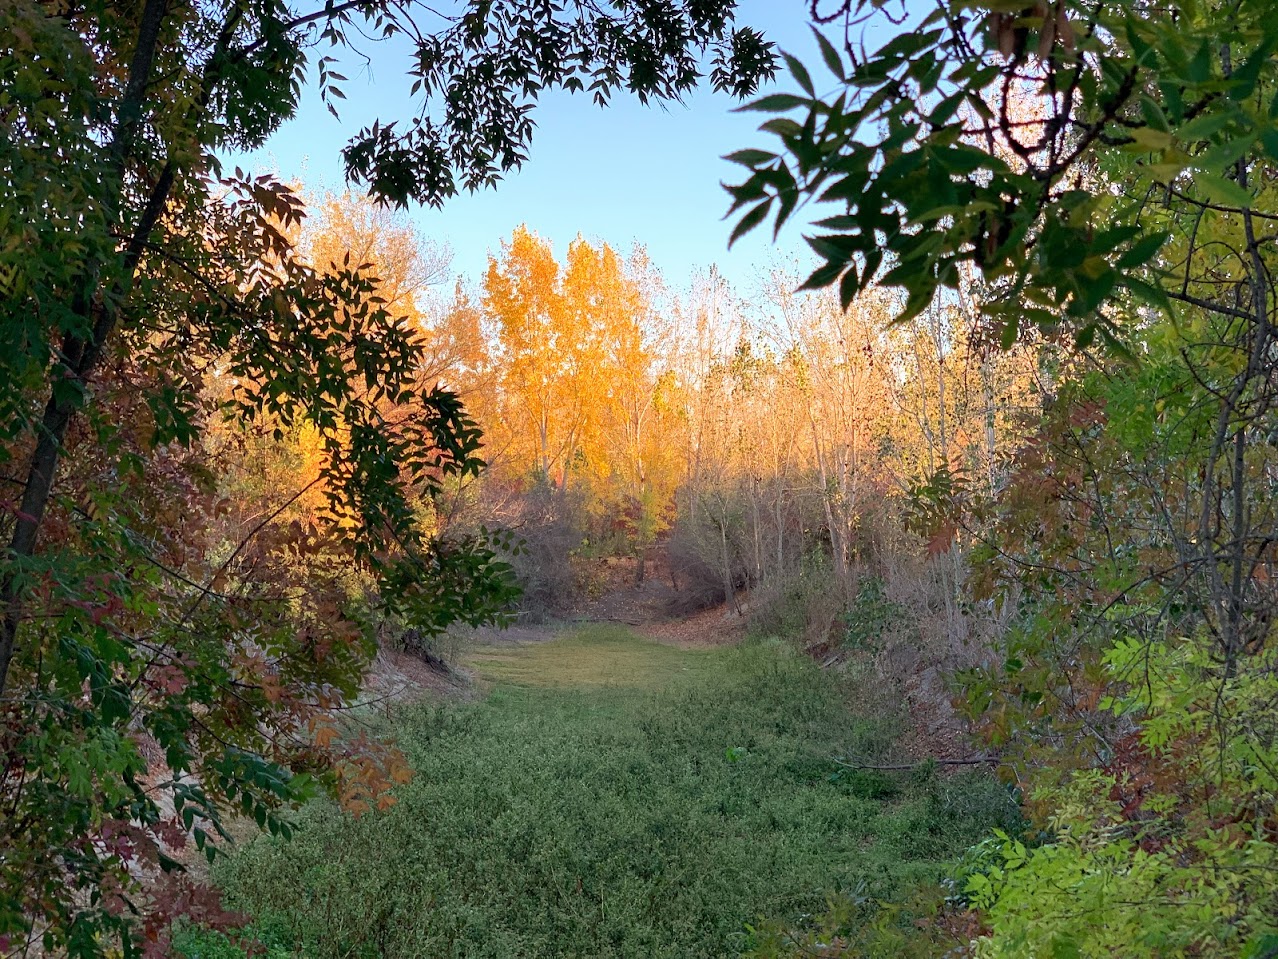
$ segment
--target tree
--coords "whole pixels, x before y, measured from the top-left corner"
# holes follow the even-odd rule
[[[559,264],[549,243],[521,227],[503,247],[501,258],[491,257],[484,283],[484,306],[492,325],[491,371],[495,380],[483,422],[505,453],[502,467],[520,486],[543,481],[562,493],[576,487],[593,518],[626,535],[639,556],[639,578],[643,578],[644,554],[664,525],[677,476],[673,448],[662,439],[663,397],[650,341],[657,330],[653,304],[661,283],[640,248],[628,262],[606,244],[595,245],[578,236],[570,243],[564,265]]]
[[[584,329],[570,329],[559,265],[550,244],[522,227],[516,229],[509,243],[503,243],[502,260],[491,257],[484,284],[484,310],[495,322],[498,353],[495,361],[502,374],[499,392],[505,428],[517,446],[516,462],[531,469],[535,476],[565,489],[580,445],[594,368],[585,355],[590,343]]]
[[[802,358],[797,385],[803,396],[807,436],[817,474],[819,494],[830,537],[834,570],[842,587],[849,591],[857,562],[856,543],[860,526],[875,501],[882,501],[885,483],[880,464],[886,437],[888,367],[883,332],[887,303],[867,297],[844,310],[829,296],[793,296],[788,289],[776,292],[787,331]]]
[[[771,49],[753,30],[732,27],[733,3],[549,6],[530,0],[471,0],[444,18],[427,4],[350,0],[298,11],[274,0],[154,0],[88,5],[21,0],[0,6],[0,165],[7,187],[0,215],[0,412],[6,551],[0,563],[0,700],[3,704],[0,947],[25,951],[29,937],[75,955],[165,953],[166,918],[191,903],[186,886],[141,883],[152,871],[175,872],[167,850],[189,835],[204,849],[234,808],[279,831],[288,829],[277,810],[308,795],[314,778],[331,779],[367,759],[333,734],[324,712],[354,694],[367,652],[359,607],[332,582],[318,592],[288,572],[297,551],[330,551],[376,576],[380,594],[426,630],[490,618],[509,596],[502,567],[482,543],[434,541],[419,525],[413,502],[480,468],[478,432],[453,394],[416,383],[424,351],[421,332],[377,295],[385,284],[358,263],[314,264],[292,243],[305,211],[287,186],[220,167],[222,150],[258,146],[294,112],[316,44],[340,53],[357,37],[406,38],[418,53],[410,77],[421,113],[361,130],[344,149],[348,177],[382,203],[441,202],[459,189],[491,185],[526,157],[533,104],[544,89],[589,89],[600,103],[622,88],[644,98],[679,97],[697,82],[706,55],[713,85],[744,95],[772,71]],[[280,434],[304,424],[322,451],[323,517],[314,527],[288,528],[274,511],[223,553],[205,525],[219,509],[217,466],[200,444],[211,423],[226,412]],[[321,96],[341,99],[334,58],[315,61]],[[376,784],[373,800],[402,772],[390,756],[381,775],[345,779]],[[152,757],[169,770],[151,789],[142,781]],[[216,402],[213,378],[230,388]]]
[[[304,228],[300,242],[309,262],[319,270],[339,268],[349,256],[350,263],[368,268],[377,279],[376,295],[382,299],[386,308],[418,324],[423,324],[425,300],[430,288],[448,280],[452,254],[448,248],[423,238],[412,226],[395,215],[397,211],[368,197],[346,193],[340,196],[327,195],[312,206],[311,218]]]
[[[1036,348],[1045,378],[1042,416],[988,503],[951,504],[984,527],[986,571],[1014,585],[1015,619],[995,667],[964,676],[971,713],[991,743],[1010,750],[1013,735],[1024,744],[1011,765],[1052,841],[1035,850],[1009,838],[968,886],[991,929],[977,955],[1272,955],[1277,943],[1269,871],[1274,860],[1273,748],[1275,384],[1275,179],[1278,175],[1278,29],[1270,2],[1158,6],[1120,2],[974,5],[944,2],[897,22],[894,37],[869,55],[819,40],[836,91],[822,96],[804,64],[788,60],[800,93],[766,95],[752,107],[778,115],[763,126],[782,146],[733,154],[751,172],[733,193],[738,236],[772,216],[779,226],[806,200],[831,205],[809,242],[823,261],[807,285],[838,286],[845,306],[874,284],[899,287],[906,299],[900,322],[953,302],[970,275],[981,338]],[[848,30],[873,5],[844,4]]]
[[[673,386],[668,349],[674,344],[671,318],[661,316],[662,279],[642,247],[636,246],[626,264],[606,243],[594,253],[599,272],[598,311],[607,350],[601,413],[601,443],[609,469],[609,504],[624,515],[627,534],[637,558],[636,580],[642,585],[646,575],[647,551],[668,526],[680,473],[677,444],[672,441]]]

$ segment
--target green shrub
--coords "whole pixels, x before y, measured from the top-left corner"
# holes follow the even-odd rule
[[[779,637],[815,645],[827,642],[839,632],[838,623],[846,604],[846,597],[824,552],[814,551],[806,555],[798,568],[778,583],[758,589],[760,604],[751,616],[749,628],[752,636],[759,637]]]
[[[866,576],[860,582],[857,594],[850,607],[843,616],[843,644],[853,649],[873,649],[877,646],[884,632],[911,617],[909,611],[900,604],[887,598],[884,581],[878,576]]]
[[[291,959],[295,954],[281,933],[270,925],[258,925],[245,931],[242,942],[238,942],[219,932],[198,928],[184,928],[174,935],[172,945],[175,954],[186,959],[243,959],[250,955],[260,959]]]

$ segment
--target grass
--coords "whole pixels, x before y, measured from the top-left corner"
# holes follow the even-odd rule
[[[622,626],[598,624],[577,629],[553,640],[506,647],[481,647],[467,658],[467,664],[473,667],[483,679],[491,683],[527,687],[591,689],[602,687],[655,690],[704,675],[717,659],[714,650],[680,648],[639,638]]]
[[[214,872],[234,906],[249,911],[310,957],[536,957],[710,957],[740,955],[755,944],[749,927],[763,919],[792,923],[824,910],[828,896],[843,893],[892,898],[905,886],[939,877],[949,859],[978,838],[1010,806],[996,786],[973,777],[970,788],[930,781],[910,783],[841,768],[832,759],[845,753],[882,756],[891,748],[892,723],[851,715],[838,682],[780,643],[755,643],[741,649],[685,650],[644,641],[618,628],[594,626],[554,641],[475,656],[474,665],[493,686],[489,697],[475,704],[407,709],[394,729],[418,772],[390,811],[354,819],[325,801],[309,806],[290,845],[262,838],[227,860]]]

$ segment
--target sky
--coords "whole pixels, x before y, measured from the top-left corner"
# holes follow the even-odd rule
[[[739,103],[729,95],[712,93],[706,86],[681,103],[643,105],[620,92],[607,108],[599,108],[586,96],[555,92],[540,100],[529,162],[492,190],[456,196],[441,209],[415,208],[408,214],[423,236],[453,249],[452,273],[478,280],[489,257],[521,222],[554,244],[560,256],[577,233],[627,252],[639,242],[672,287],[685,289],[695,271],[714,265],[741,291],[747,288],[776,261],[793,259],[805,248],[798,229],[784,231],[777,247],[763,226],[727,250],[731,223],[723,219],[730,200],[719,183],[741,179],[737,168],[720,157],[747,146],[767,146],[772,137],[756,132],[764,114],[731,112]],[[350,59],[338,67],[350,80],[342,85],[347,100],[338,102],[340,121],[329,114],[312,86],[305,90],[298,114],[256,152],[228,159],[256,173],[272,172],[317,191],[345,189],[340,151],[351,135],[373,120],[409,119],[414,113],[403,68],[405,51],[377,44],[378,57],[370,64]],[[737,22],[756,27],[781,48],[798,55],[819,78],[817,48],[806,21],[807,0],[741,0]],[[777,88],[794,86],[782,70]]]

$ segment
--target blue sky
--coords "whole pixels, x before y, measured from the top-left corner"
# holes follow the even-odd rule
[[[739,170],[719,157],[746,146],[767,145],[768,136],[756,133],[760,114],[734,114],[735,99],[705,89],[681,103],[642,105],[622,94],[603,110],[583,95],[553,94],[541,100],[529,163],[493,190],[453,198],[441,211],[417,208],[409,214],[424,235],[453,248],[453,271],[476,279],[485,268],[488,254],[522,222],[555,244],[560,253],[578,232],[624,250],[640,242],[672,287],[685,287],[694,270],[714,264],[743,292],[778,257],[792,259],[804,245],[796,229],[774,248],[763,227],[727,251],[730,224],[722,219],[729,200],[719,184]],[[316,189],[343,190],[340,150],[351,134],[376,117],[386,121],[413,116],[401,57],[404,51],[377,45],[378,57],[371,65],[352,59],[338,67],[348,78],[340,121],[329,115],[313,89],[307,89],[298,115],[255,154],[229,159],[256,172],[272,171]],[[743,0],[738,18],[812,66],[820,62],[806,20],[807,0]],[[778,86],[791,85],[783,74]]]

